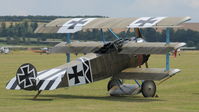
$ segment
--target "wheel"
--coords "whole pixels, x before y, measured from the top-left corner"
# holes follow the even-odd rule
[[[145,97],[154,97],[156,93],[156,83],[155,85],[154,81],[150,80],[147,80],[143,82],[141,88],[142,95]]]
[[[123,81],[119,79],[117,80],[111,79],[108,83],[107,87],[107,91],[108,91],[114,86],[118,86],[123,84]]]

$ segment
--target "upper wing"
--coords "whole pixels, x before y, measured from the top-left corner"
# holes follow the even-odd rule
[[[74,33],[79,31],[83,29],[93,29],[114,28],[112,29],[121,28],[137,28],[162,27],[174,27],[179,25],[191,19],[190,17],[142,17],[140,18],[62,18],[56,19],[53,21],[47,24],[39,26],[35,31],[35,33]]]
[[[185,43],[169,43],[169,44],[157,42],[151,42],[137,43],[130,41],[128,41],[124,43],[121,49],[120,54],[167,54],[165,53],[170,52],[179,48],[185,45]],[[73,42],[69,44],[65,43],[67,42],[62,42],[54,47],[51,52],[54,53],[91,53],[96,51],[103,47],[104,44],[99,42]]]
[[[128,68],[124,70],[119,74],[119,78],[124,79],[128,79],[143,80],[161,80],[168,77],[171,77],[177,73],[181,71],[178,69],[171,69],[168,71],[164,70],[166,69],[156,68]]]

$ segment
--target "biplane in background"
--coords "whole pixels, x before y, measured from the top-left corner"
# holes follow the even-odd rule
[[[0,53],[5,54],[6,54],[10,53],[10,49],[7,47],[0,47]]]
[[[75,60],[54,68],[37,72],[36,68],[31,64],[28,63],[21,65],[17,71],[16,76],[10,80],[6,86],[6,89],[19,90],[21,89],[26,90],[37,90],[38,92],[34,99],[39,95],[41,91],[46,90],[52,90],[63,87],[68,87],[91,83],[111,77],[110,81],[108,82],[107,87],[110,95],[133,95],[137,94],[142,93],[144,97],[154,97],[156,94],[156,85],[154,81],[158,81],[162,82],[169,78],[173,76],[181,70],[177,69],[170,69],[169,57],[171,52],[176,51],[181,47],[185,45],[185,43],[177,43],[170,42],[169,28],[177,26],[191,19],[188,17],[142,17],[140,18],[65,18],[57,19],[45,25],[40,26],[36,29],[35,33],[67,33],[67,42],[62,42],[55,46],[52,50],[53,53],[67,53],[67,60],[70,61],[70,53],[82,53],[87,54]],[[103,29],[107,29],[114,34],[117,40],[110,42],[106,43],[100,42],[70,42],[70,33],[74,33],[85,29],[100,29],[102,32],[102,39],[103,37]],[[167,28],[166,39],[166,43],[156,42],[145,42],[143,37],[140,31],[141,28]],[[149,68],[147,62],[151,54],[166,54],[166,68]],[[136,37],[132,39],[121,38],[116,35],[111,29],[116,29],[118,28],[134,29]],[[135,80],[136,84],[123,84],[122,79]],[[145,68],[140,66],[145,65]]]

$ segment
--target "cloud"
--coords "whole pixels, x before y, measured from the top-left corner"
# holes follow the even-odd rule
[[[195,9],[199,9],[199,1],[197,0],[186,0],[186,2],[190,7]]]

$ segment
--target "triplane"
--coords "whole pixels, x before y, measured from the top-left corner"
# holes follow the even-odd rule
[[[91,83],[111,77],[111,79],[108,83],[107,87],[108,91],[111,96],[132,95],[142,93],[144,97],[154,97],[156,94],[156,85],[154,81],[160,81],[160,83],[173,76],[181,70],[177,69],[170,69],[170,53],[176,51],[186,44],[184,43],[176,43],[170,42],[169,28],[178,26],[186,21],[190,20],[190,17],[143,17],[139,18],[63,18],[57,19],[45,25],[40,26],[36,29],[35,33],[67,33],[67,42],[62,42],[55,46],[51,51],[53,53],[67,53],[67,63],[57,67],[50,69],[37,72],[36,68],[31,64],[28,63],[21,65],[17,71],[16,76],[10,80],[6,86],[6,89],[17,90],[23,89],[24,90],[37,90],[38,94],[33,98],[35,98],[39,95],[41,91],[46,90],[54,90],[58,88],[64,87],[68,87]],[[104,29],[109,30],[116,37],[115,41],[105,43],[101,42],[70,42],[70,33],[74,33],[86,29],[100,29],[102,34],[102,38],[104,41],[103,32]],[[140,30],[142,28],[167,28],[166,33],[166,43],[156,42],[145,42]],[[166,54],[166,68],[149,68],[147,62],[151,54]],[[116,35],[111,29],[116,29],[118,28],[134,29],[136,37],[131,39],[121,38]],[[70,53],[82,53],[87,54],[75,60],[70,62]],[[122,79],[135,80],[136,84],[123,84]],[[144,68],[140,67],[145,64]]]

